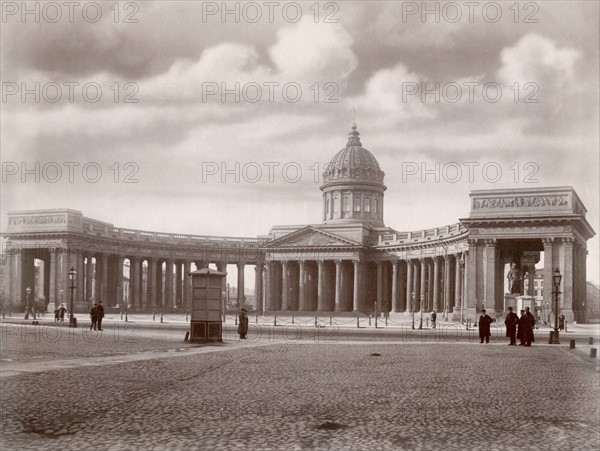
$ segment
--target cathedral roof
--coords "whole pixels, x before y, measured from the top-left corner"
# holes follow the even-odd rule
[[[323,174],[324,184],[322,188],[332,184],[347,183],[362,183],[375,184],[383,186],[383,179],[385,174],[380,168],[379,164],[373,154],[363,147],[359,137],[360,133],[357,130],[357,126],[354,124],[348,138],[347,145],[336,154],[325,167]]]

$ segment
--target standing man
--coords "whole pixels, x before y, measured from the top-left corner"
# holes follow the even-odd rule
[[[520,320],[523,324],[523,334],[524,346],[531,346],[531,343],[535,341],[534,338],[534,332],[533,332],[536,321],[534,316],[531,313],[529,307],[526,307],[525,312]]]
[[[434,330],[436,327],[436,323],[437,315],[435,311],[432,311],[431,317],[432,327]]]
[[[97,322],[98,330],[100,331],[104,330],[102,328],[102,322],[104,315],[104,309],[101,301],[100,300],[97,306]]]
[[[64,322],[64,318],[66,310],[66,308],[61,303],[59,310],[58,308],[60,320],[62,322]]]
[[[91,321],[90,330],[97,330],[97,322],[98,316],[97,304],[95,303],[90,311],[90,315]]]
[[[240,336],[240,339],[246,339],[246,335],[248,331],[248,318],[246,313],[246,309],[242,309],[241,312],[238,317],[238,332]]]
[[[519,320],[518,316],[513,312],[513,307],[508,307],[509,312],[506,317],[505,321],[506,331],[506,336],[510,338],[510,343],[508,344],[512,346],[516,345],[516,331]]]
[[[489,343],[490,335],[490,324],[494,321],[490,316],[486,314],[486,310],[483,308],[479,321],[479,329],[480,343],[483,343],[485,338],[486,343]]]

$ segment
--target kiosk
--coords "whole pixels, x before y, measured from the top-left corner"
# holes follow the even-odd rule
[[[222,294],[222,281],[227,274],[207,268],[188,273],[192,280],[192,307],[191,320],[190,341],[198,343],[213,342],[222,342],[222,319],[223,315]]]

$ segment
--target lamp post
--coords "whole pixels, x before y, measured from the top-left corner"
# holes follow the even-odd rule
[[[25,318],[23,319],[28,320],[29,318],[29,311],[30,309],[29,302],[31,291],[32,291],[30,287],[27,287],[25,291],[26,291],[26,305]]]
[[[70,284],[69,288],[71,293],[70,300],[70,306],[69,313],[70,311],[69,322],[69,327],[76,328],[77,326],[76,319],[73,312],[74,307],[73,302],[75,286],[75,280],[77,272],[72,266],[68,274]]]
[[[553,284],[554,288],[553,292],[555,304],[555,322],[554,329],[551,333],[550,340],[550,344],[560,344],[559,339],[558,319],[559,313],[559,302],[558,302],[560,291],[559,291],[562,275],[557,267],[553,275]]]
[[[416,294],[413,290],[411,298],[411,303],[412,321],[412,328],[414,331],[415,327],[415,306]]]
[[[422,293],[420,296],[420,317],[419,330],[423,329],[422,328],[423,322],[423,312],[424,296]]]

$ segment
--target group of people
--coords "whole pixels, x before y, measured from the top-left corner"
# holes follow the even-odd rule
[[[506,331],[506,335],[510,340],[509,346],[515,346],[517,338],[520,340],[520,346],[530,346],[535,341],[534,336],[534,329],[536,322],[535,318],[528,307],[520,311],[521,315],[520,317],[513,311],[513,307],[508,307],[509,312],[506,316],[505,321]],[[482,314],[479,319],[479,331],[480,343],[484,342],[489,343],[490,335],[490,324],[496,320],[486,314],[486,310],[482,309]]]
[[[104,308],[102,305],[102,301],[99,301],[99,303],[94,303],[94,304],[90,311],[90,315],[91,321],[90,330],[97,330],[102,331],[102,320],[104,317]]]
[[[64,322],[64,320],[65,314],[67,310],[61,303],[60,307],[54,309],[54,316],[55,322]]]

